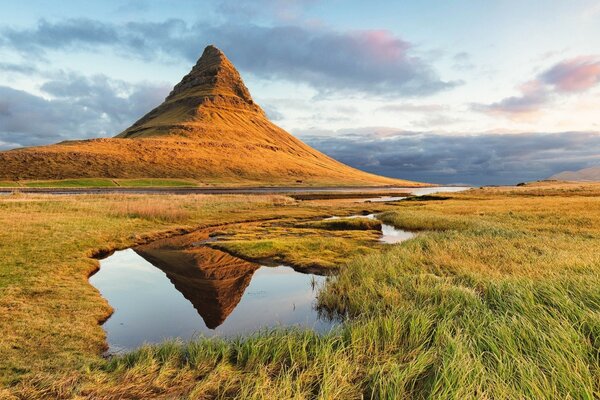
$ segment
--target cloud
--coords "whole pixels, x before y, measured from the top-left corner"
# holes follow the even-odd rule
[[[385,136],[377,133],[365,134],[365,130],[374,132],[374,128],[358,129],[355,134],[349,131],[312,134],[306,131],[302,137],[308,144],[345,163],[377,174],[420,181],[441,183],[498,184],[513,184],[518,182],[543,179],[563,170],[575,170],[588,166],[600,164],[600,132],[571,132],[506,134],[444,135],[426,132],[387,131]]]
[[[322,94],[355,92],[376,95],[417,96],[428,95],[456,86],[458,82],[446,82],[441,79],[427,60],[420,57],[412,44],[386,30],[338,31],[325,28],[307,28],[300,26],[261,26],[245,23],[214,26],[203,24],[189,24],[176,18],[157,23],[151,22],[132,22],[121,24],[106,23],[88,19],[69,19],[56,22],[41,19],[34,28],[27,29],[5,28],[0,31],[0,43],[19,52],[27,59],[42,57],[49,51],[97,50],[101,47],[112,49],[123,56],[140,58],[146,60],[162,59],[195,61],[206,44],[213,43],[222,49],[240,69],[261,78],[286,80],[305,83],[315,88]]]
[[[498,114],[513,117],[525,114],[533,114],[538,112],[550,99],[550,91],[538,80],[533,80],[521,85],[520,90],[521,94],[518,96],[507,97],[498,102],[486,105],[478,104],[473,106],[473,110],[494,114]]]
[[[383,106],[377,108],[376,111],[389,112],[409,112],[413,113],[434,112],[439,112],[447,110],[447,106],[440,104],[424,104],[402,103],[398,103],[396,104],[387,104]]]
[[[288,21],[295,20],[302,16],[307,8],[318,2],[318,0],[288,0],[284,1],[276,0],[256,0],[245,2],[241,2],[238,0],[217,0],[215,10],[228,20],[238,20],[252,18],[263,15],[274,18],[281,21]]]
[[[519,86],[520,95],[505,98],[497,102],[489,104],[474,104],[472,108],[477,111],[493,114],[498,114],[513,118],[536,114],[559,95],[583,92],[592,88],[600,82],[600,58],[592,56],[583,56],[562,61],[545,70],[533,79]]]
[[[541,76],[542,81],[553,86],[556,92],[564,92],[568,93],[575,92],[581,92],[591,88],[600,82],[600,58],[596,57],[583,57],[575,58],[558,63],[548,70],[544,72]]]
[[[7,73],[30,74],[38,73],[39,72],[35,66],[27,64],[0,62],[0,71]]]
[[[161,102],[169,91],[168,86],[147,83],[129,84],[102,76],[87,77],[75,74],[65,74],[43,84],[41,89],[49,98],[39,96],[23,91],[0,85],[0,149],[5,149],[22,146],[41,145],[69,139],[109,136],[114,136]]]

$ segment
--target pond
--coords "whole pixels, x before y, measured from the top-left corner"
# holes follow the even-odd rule
[[[287,266],[269,267],[249,262],[205,246],[182,248],[170,247],[166,240],[161,242],[116,252],[100,262],[100,270],[89,279],[114,309],[114,314],[102,325],[107,334],[108,353],[116,353],[136,348],[145,343],[158,343],[169,338],[192,339],[200,335],[232,337],[250,333],[265,328],[285,326],[296,326],[322,332],[329,330],[337,323],[320,315],[315,307],[317,291],[327,277],[300,273]]]

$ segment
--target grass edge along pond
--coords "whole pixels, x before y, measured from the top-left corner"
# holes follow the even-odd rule
[[[372,254],[353,258],[319,296],[319,303],[334,313],[346,314],[351,318],[342,328],[323,336],[301,331],[266,331],[238,341],[202,340],[186,344],[173,342],[148,347],[108,360],[90,356],[88,366],[70,371],[50,369],[30,380],[13,382],[9,392],[25,397],[47,397],[134,398],[145,397],[234,398],[596,398],[600,392],[600,185],[500,188],[451,195],[447,200],[399,203],[382,215],[383,221],[405,229],[424,230],[423,234],[403,244]],[[274,212],[265,206],[264,215]]]

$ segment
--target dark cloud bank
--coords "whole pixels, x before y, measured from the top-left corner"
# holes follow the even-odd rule
[[[443,183],[466,183],[474,185],[499,184],[509,184],[546,178],[560,171],[575,170],[588,166],[600,164],[600,133],[594,132],[527,133],[517,134],[498,134],[484,133],[477,135],[450,136],[431,133],[401,132],[394,134],[388,133],[383,137],[362,133],[346,133],[341,136],[313,136],[307,135],[302,137],[308,144],[345,163],[367,171],[383,175],[420,181]]]
[[[124,56],[152,60],[168,59],[187,60],[190,64],[196,61],[205,45],[212,43],[221,48],[240,69],[262,78],[285,79],[310,85],[322,93],[337,92],[358,92],[373,95],[417,96],[431,94],[458,84],[443,81],[428,62],[416,55],[412,45],[388,31],[382,30],[354,31],[343,32],[322,28],[307,28],[300,26],[260,26],[251,24],[227,23],[217,26],[198,23],[189,24],[181,20],[174,19],[159,23],[145,22],[131,22],[119,25],[88,19],[69,19],[56,22],[40,20],[35,28],[25,29],[3,28],[0,32],[0,45],[18,51],[27,59],[42,58],[49,51],[95,50],[105,48],[113,50]]]

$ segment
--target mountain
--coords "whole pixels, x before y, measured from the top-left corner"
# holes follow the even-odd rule
[[[0,179],[54,179],[99,177],[118,178],[192,178],[209,185],[387,185],[422,186],[418,183],[383,177],[357,170],[334,160],[305,144],[271,122],[263,111],[253,100],[239,73],[223,53],[214,46],[208,46],[192,70],[173,89],[164,102],[114,138],[68,141],[48,146],[32,147],[0,152]]]
[[[573,181],[600,181],[600,166],[595,166],[586,168],[576,171],[565,171],[554,175],[548,178],[552,180]]]

